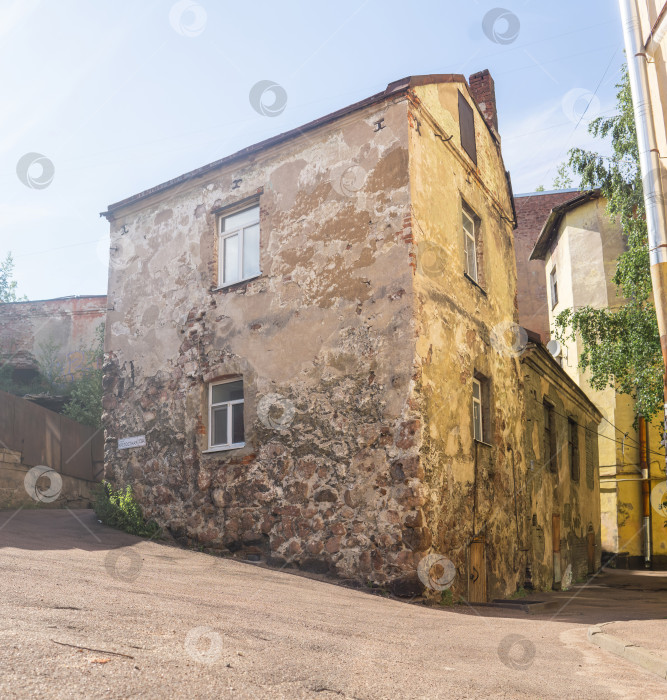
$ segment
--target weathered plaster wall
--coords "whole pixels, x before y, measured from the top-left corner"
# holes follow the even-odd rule
[[[522,362],[526,402],[526,424],[524,446],[528,466],[525,490],[530,496],[530,509],[528,513],[528,544],[533,587],[545,590],[551,589],[559,570],[554,571],[553,515],[560,515],[560,572],[564,573],[570,565],[574,580],[585,578],[587,574],[599,568],[601,560],[600,496],[598,474],[598,451],[597,430],[599,416],[576,388],[571,386],[544,350],[530,345]],[[554,409],[556,457],[553,469],[545,463],[544,414],[543,406],[545,398]],[[568,418],[577,422],[579,468],[579,480],[572,480],[568,444]],[[593,534],[595,543],[594,564],[588,562],[588,541],[589,533]]]
[[[66,378],[71,378],[83,368],[85,362],[84,351],[94,345],[96,328],[106,319],[106,296],[91,296],[87,297],[70,297],[41,301],[0,304],[0,360],[2,364],[8,363],[18,370],[37,371],[40,346],[46,343],[53,343],[58,346],[62,371]]]
[[[465,85],[457,83],[419,87],[410,114],[411,183],[413,230],[417,254],[415,284],[418,325],[419,398],[422,417],[422,456],[425,489],[420,506],[420,549],[430,548],[453,561],[458,571],[453,591],[467,597],[467,550],[473,535],[485,535],[488,598],[511,594],[523,581],[526,563],[520,559],[513,496],[525,472],[522,443],[523,402],[521,396],[518,355],[513,346],[516,339],[511,332],[517,320],[515,259],[512,244],[512,210],[500,151],[479,113],[474,109],[478,161],[476,167],[461,148],[458,123],[458,89],[469,99]],[[492,410],[489,445],[474,443],[472,429],[472,377],[477,372],[489,378]],[[478,261],[480,286],[465,277],[462,224],[462,199],[482,221]]]
[[[117,481],[133,483],[147,514],[169,527],[176,536],[215,547],[351,577],[384,581],[416,567],[403,520],[419,506],[419,427],[417,411],[412,403],[415,344],[409,216],[407,111],[405,100],[376,106],[170,190],[123,211],[112,223],[112,266],[110,271],[104,411],[107,473]],[[216,292],[216,210],[255,194],[260,190],[261,276],[250,282]],[[246,448],[206,455],[206,382],[227,375],[244,376]],[[293,417],[277,429],[262,421],[258,404],[274,397]],[[147,447],[117,451],[117,438],[145,433]]]

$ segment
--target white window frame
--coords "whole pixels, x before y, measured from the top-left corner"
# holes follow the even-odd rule
[[[482,384],[480,380],[473,378],[472,406],[473,412],[473,438],[479,442],[483,442],[484,433],[483,432],[483,403]],[[478,420],[476,419],[475,410],[477,406],[478,412]],[[477,387],[478,393],[478,399],[475,395],[475,387]]]
[[[256,202],[238,209],[231,210],[219,216],[218,225],[218,289],[241,283],[248,280],[261,275],[261,260],[260,256],[261,248],[261,227],[260,234],[258,256],[260,260],[260,268],[258,272],[247,277],[243,277],[244,232],[244,230],[253,226],[260,224],[260,217],[259,202]],[[237,235],[239,240],[239,250],[237,264],[238,279],[231,282],[224,282],[224,275],[225,263],[224,244],[226,239],[234,236]],[[257,209],[257,217],[255,221],[238,226],[232,230],[223,230],[224,222],[229,218],[236,215],[255,208]]]
[[[550,282],[551,304],[553,309],[558,303],[558,298],[557,275],[557,269],[554,264],[549,274]]]
[[[465,260],[464,271],[471,279],[478,283],[477,256],[476,233],[476,225],[473,217],[463,209],[462,212],[462,227],[464,239],[464,254]],[[472,259],[473,267],[471,271],[470,262],[468,254],[468,240],[472,245],[473,261]],[[466,220],[469,224],[472,232],[468,231],[465,226]]]
[[[243,382],[242,377],[236,377],[231,379],[209,383],[208,400],[208,415],[209,419],[208,432],[208,452],[220,451],[240,448],[245,446],[245,420],[244,423],[244,441],[239,443],[213,444],[214,428],[213,414],[215,409],[222,407],[227,407],[227,432],[228,440],[232,439],[232,405],[244,404],[245,398],[222,402],[213,404],[213,387],[240,381]]]

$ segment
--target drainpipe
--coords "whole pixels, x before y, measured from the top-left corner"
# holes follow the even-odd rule
[[[560,588],[562,578],[561,567],[560,540],[560,514],[552,514],[552,538],[553,572],[554,586]]]
[[[647,432],[648,424],[643,416],[639,416],[639,436],[640,466],[642,477],[643,530],[644,564],[646,568],[651,568],[652,540],[650,510],[650,482],[647,455]]]
[[[653,293],[664,364],[667,368],[667,233],[665,229],[660,161],[652,113],[646,63],[648,58],[644,52],[636,0],[619,0],[635,119],[647,223]],[[665,425],[663,435],[667,440],[667,370],[664,374],[664,415]]]

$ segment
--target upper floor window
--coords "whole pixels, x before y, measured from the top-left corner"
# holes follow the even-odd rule
[[[460,91],[458,93],[458,104],[461,145],[473,162],[477,165],[477,157],[474,118],[474,114],[473,109]]]
[[[219,219],[219,271],[218,282],[219,286],[225,286],[249,279],[260,274],[260,245],[259,204]]]
[[[476,223],[473,217],[463,209],[462,214],[462,224],[464,248],[464,272],[472,279],[478,283],[477,255],[476,236]]]
[[[244,446],[244,396],[242,379],[209,384],[209,449],[237,448]]]
[[[551,271],[549,277],[550,281],[551,301],[551,305],[553,309],[558,303],[558,295],[557,278],[556,267],[554,266]]]

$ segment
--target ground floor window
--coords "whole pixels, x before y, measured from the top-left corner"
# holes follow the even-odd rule
[[[236,379],[209,384],[209,449],[242,447],[244,443],[244,403],[243,380]]]

